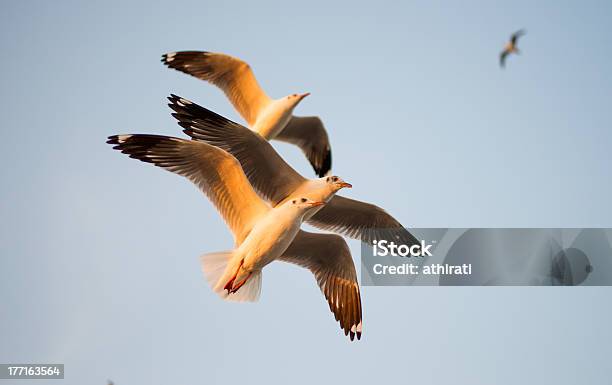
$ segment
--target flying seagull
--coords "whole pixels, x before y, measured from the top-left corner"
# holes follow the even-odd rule
[[[311,211],[303,219],[317,228],[338,233],[372,244],[374,240],[384,239],[408,245],[419,244],[418,240],[413,236],[394,218],[381,208],[375,205],[335,195],[341,187],[351,187],[335,175],[314,179],[306,179],[285,162],[269,143],[260,135],[207,109],[176,95],[170,95],[169,100],[171,109],[175,111],[172,115],[176,118],[186,134],[196,140],[202,141],[221,148],[235,156],[241,164],[249,180],[255,189],[274,206],[300,196],[327,202],[325,206]]]
[[[274,139],[290,143],[299,147],[305,154],[318,176],[322,177],[331,170],[331,149],[329,139],[325,128],[320,118],[316,116],[302,117],[292,116],[293,110],[301,100],[310,93],[294,94],[278,99],[271,99],[259,85],[249,64],[237,58],[225,54],[197,51],[184,51],[164,54],[161,61],[169,67],[209,82],[221,88],[239,113],[245,120],[250,128],[268,140]]]
[[[326,204],[306,197],[294,198],[272,208],[262,200],[252,188],[239,163],[233,156],[221,149],[199,141],[156,135],[137,134],[110,136],[107,142],[123,153],[133,158],[152,164],[188,178],[203,191],[216,207],[233,233],[235,246],[233,250],[206,254],[201,257],[202,270],[213,290],[224,299],[232,301],[256,301],[260,294],[263,267],[275,260],[290,262],[310,269],[327,299],[331,310],[345,332],[352,339],[361,337],[361,299],[354,265],[348,246],[341,236],[330,234],[314,234],[299,230],[304,217],[309,211]]]
[[[505,63],[507,56],[513,53],[518,55],[520,52],[517,46],[517,42],[519,37],[523,36],[526,32],[522,29],[512,34],[509,42],[506,45],[504,49],[500,54],[500,65],[503,69],[505,67]]]

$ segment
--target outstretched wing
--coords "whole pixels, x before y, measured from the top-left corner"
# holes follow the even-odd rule
[[[154,164],[167,170],[186,177],[202,190],[216,207],[233,233],[236,244],[240,244],[248,234],[256,221],[268,212],[269,208],[258,196],[249,183],[238,161],[228,153],[218,148],[202,142],[157,135],[134,134],[136,135],[115,135],[109,137],[107,143],[114,145],[113,148],[135,159]]]
[[[275,204],[281,201],[288,196],[306,180],[283,160],[270,144],[270,143],[258,134],[241,125],[223,117],[207,109],[178,96],[173,95],[168,98],[170,102],[169,107],[176,112],[172,114],[183,128],[185,133],[195,140],[202,141],[225,150],[234,156],[240,163],[253,187],[264,196]]]
[[[307,157],[313,168],[319,177],[325,176],[330,171],[332,158],[331,155],[331,149],[329,139],[325,128],[320,118],[316,116],[304,117],[293,116],[287,125],[275,138],[275,139],[297,145]]]
[[[265,139],[258,134],[207,109],[172,94],[169,106],[175,111],[173,115],[184,129],[185,133],[196,140],[205,142],[227,151],[237,158],[254,188],[274,206],[288,197],[307,180],[285,162]],[[367,203],[341,197],[336,195],[307,222],[317,227],[335,232],[370,243],[376,239],[385,239],[410,245],[418,242],[399,222],[380,207]]]
[[[161,61],[169,67],[209,82],[222,89],[241,116],[252,126],[255,122],[260,111],[269,103],[270,99],[259,85],[250,66],[245,62],[239,59],[225,54],[200,51],[183,51],[164,54]]]
[[[513,34],[511,37],[511,41],[513,45],[517,45],[516,44],[519,38],[525,34],[527,32],[523,29],[521,29]]]
[[[321,290],[327,299],[330,309],[346,335],[350,335],[352,341],[356,335],[360,340],[362,329],[362,313],[360,292],[353,260],[347,244],[342,237],[332,234],[319,234],[311,233],[300,230],[289,247],[281,257],[280,260],[296,264],[309,269],[314,275]]]
[[[375,205],[335,195],[327,204],[308,220],[308,223],[323,230],[336,232],[352,238],[359,239],[363,242],[372,244],[374,240],[386,240],[408,245],[419,244],[418,240],[402,226],[403,225],[383,209]]]
[[[507,50],[505,50],[500,53],[500,65],[503,69],[505,66],[505,62],[507,57],[509,53]]]

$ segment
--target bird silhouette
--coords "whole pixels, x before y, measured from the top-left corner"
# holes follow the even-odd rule
[[[526,34],[525,30],[522,29],[512,34],[510,39],[507,43],[504,49],[500,54],[500,65],[503,69],[505,67],[505,63],[507,56],[513,53],[518,55],[520,52],[517,46],[518,38]]]

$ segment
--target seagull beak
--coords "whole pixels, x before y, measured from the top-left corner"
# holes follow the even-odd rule
[[[308,203],[309,205],[313,207],[320,206],[324,205],[325,203],[326,202],[318,201],[314,201],[316,202],[312,202]]]
[[[308,93],[300,94],[299,96],[300,100],[301,100],[310,95],[310,92],[306,92]]]
[[[352,184],[346,182],[342,182],[340,185],[341,188],[352,188]]]

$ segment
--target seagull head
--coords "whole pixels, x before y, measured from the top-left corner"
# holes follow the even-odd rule
[[[309,209],[309,208],[321,206],[325,204],[325,202],[321,201],[315,201],[315,200],[304,197],[300,197],[300,198],[293,199],[290,203],[291,205],[300,209]]]
[[[325,182],[331,187],[333,191],[337,191],[343,188],[352,188],[352,184],[348,183],[341,178],[337,176],[329,176],[325,177]]]
[[[304,98],[310,95],[309,91],[308,93],[296,94],[292,94],[285,97],[286,102],[292,107],[290,108],[295,108]]]

